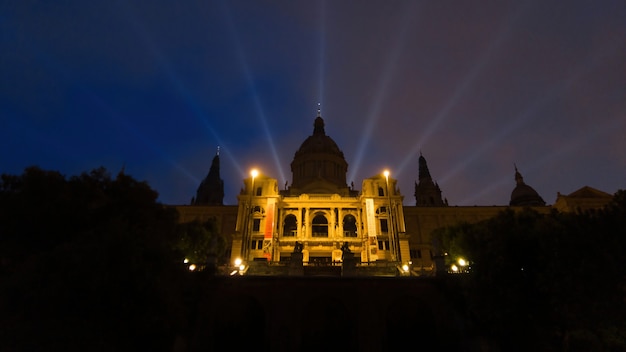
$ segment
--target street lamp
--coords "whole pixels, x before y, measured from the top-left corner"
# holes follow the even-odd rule
[[[465,268],[468,264],[468,260],[467,262],[464,258],[459,258],[457,261],[460,267],[459,271],[461,272],[465,272]]]
[[[242,254],[243,260],[249,260],[249,251],[251,236],[251,225],[253,213],[252,200],[253,195],[254,191],[254,182],[259,173],[258,169],[252,169],[250,172],[251,178],[251,182],[249,196],[249,200],[247,205],[247,209],[246,222],[244,229],[244,236],[242,244]]]
[[[386,181],[386,191],[388,199],[389,208],[388,209],[389,229],[390,241],[392,252],[393,257],[397,262],[401,261],[400,255],[399,244],[397,241],[392,213],[392,206],[390,193],[389,188],[389,177],[390,173],[388,170],[384,170],[383,174],[384,174]]]

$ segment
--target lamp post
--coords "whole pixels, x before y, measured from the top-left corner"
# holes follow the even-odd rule
[[[392,208],[391,197],[389,189],[389,177],[390,173],[387,169],[383,173],[385,177],[386,181],[386,192],[387,194],[389,207],[388,211],[390,243],[391,245],[393,259],[398,262],[401,261],[399,249],[399,243],[397,242],[392,212]]]
[[[252,219],[253,214],[252,199],[254,191],[254,180],[258,174],[258,170],[252,169],[250,173],[251,177],[251,183],[250,187],[249,198],[247,206],[246,223],[244,229],[244,236],[242,244],[242,254],[243,260],[248,261],[250,247]]]

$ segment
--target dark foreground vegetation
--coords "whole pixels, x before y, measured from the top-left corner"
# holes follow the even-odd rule
[[[103,168],[69,178],[53,171],[45,171],[33,166],[19,176],[1,175],[0,192],[0,351],[54,350],[69,351],[172,350],[176,336],[183,335],[187,327],[189,311],[186,300],[190,274],[183,264],[183,259],[206,260],[209,243],[223,243],[222,239],[214,239],[214,228],[195,223],[179,225],[176,210],[157,203],[157,193],[146,184],[122,173],[113,178]]]
[[[611,203],[603,209],[574,213],[561,213],[556,211],[543,215],[529,209],[518,212],[508,209],[491,219],[475,224],[464,224],[437,230],[435,237],[450,266],[458,258],[470,259],[471,270],[460,280],[465,312],[477,333],[497,342],[504,351],[518,350],[531,351],[626,351],[626,193],[622,190],[616,193]]]
[[[122,173],[113,178],[104,168],[71,177],[33,167],[26,169],[22,175],[2,175],[0,182],[0,351],[116,351],[139,350],[162,351],[185,350],[185,342],[193,331],[200,282],[206,288],[207,278],[201,273],[190,273],[182,262],[185,257],[199,264],[225,252],[225,242],[216,232],[212,223],[179,224],[176,211],[157,202],[157,193],[146,184]],[[485,338],[484,350],[619,351],[626,348],[626,193],[620,190],[606,209],[586,213],[541,215],[531,210],[521,212],[505,211],[495,218],[478,224],[463,224],[439,231],[438,242],[452,260],[461,256],[470,260],[471,272],[458,276],[454,305],[467,320],[468,334]]]

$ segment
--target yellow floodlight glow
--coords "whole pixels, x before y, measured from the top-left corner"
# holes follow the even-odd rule
[[[242,259],[240,258],[236,258],[234,262],[235,266],[240,266],[242,263]]]
[[[454,264],[451,266],[451,270],[456,273],[457,271],[458,273],[459,268],[455,265]]]
[[[254,178],[256,178],[258,176],[259,172],[257,169],[253,169],[250,171],[250,175]]]
[[[458,259],[458,264],[463,267],[467,265],[467,261],[465,259],[461,258]]]
[[[387,178],[389,177],[390,173],[388,170],[384,170],[383,175]]]
[[[196,265],[195,264],[191,264],[189,267],[190,272],[191,271],[194,271],[196,269]]]

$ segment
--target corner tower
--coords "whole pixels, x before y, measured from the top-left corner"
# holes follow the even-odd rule
[[[220,177],[220,170],[219,147],[214,157],[208,174],[198,187],[196,196],[192,201],[192,205],[223,205],[224,191],[224,185],[223,181]]]
[[[324,120],[322,119],[320,109],[314,122],[314,127],[313,134],[304,141],[296,152],[293,160],[291,164],[292,178],[292,183],[288,191],[289,195],[294,196],[305,193],[331,194],[348,195],[350,191],[346,183],[346,177],[348,166],[343,153],[339,148],[333,139],[326,135]]]
[[[416,206],[421,207],[431,207],[448,206],[447,201],[444,202],[441,196],[441,191],[438,185],[433,181],[428,168],[426,160],[420,153],[419,162],[419,183],[415,183],[415,192]]]

